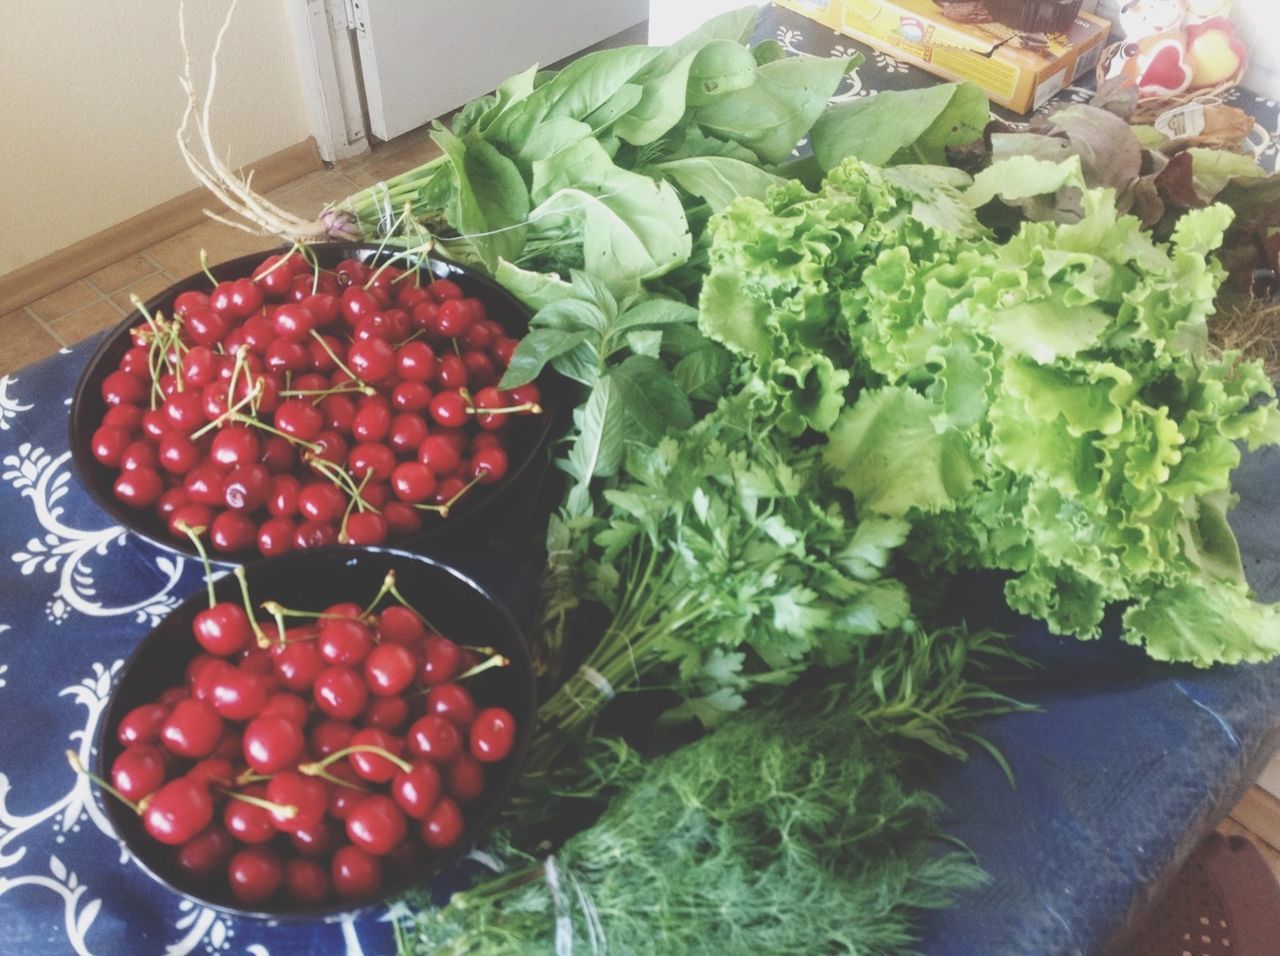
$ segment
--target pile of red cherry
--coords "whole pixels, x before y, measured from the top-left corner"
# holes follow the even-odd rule
[[[245,603],[217,601],[210,586],[210,606],[194,617],[193,634],[203,650],[186,668],[185,681],[125,714],[113,731],[123,749],[111,764],[109,790],[138,813],[147,836],[172,849],[183,886],[230,898],[242,906],[300,908],[372,897],[391,878],[458,844],[466,825],[466,808],[486,792],[486,768],[506,759],[514,746],[517,722],[506,708],[479,703],[468,689],[472,676],[509,663],[490,648],[464,648],[437,632],[401,597],[391,573],[369,607],[340,602],[319,613],[292,611],[266,601],[269,620],[254,620],[242,569],[238,569]],[[388,595],[397,602],[378,609]]]
[[[132,345],[100,383],[106,412],[91,438],[92,455],[114,473],[115,498],[137,509],[154,509],[177,539],[179,525],[206,527],[214,550],[228,555],[256,549],[268,557],[299,548],[339,543],[375,545],[421,531],[425,512],[444,516],[471,487],[498,483],[508,472],[512,417],[541,413],[538,387],[533,383],[506,391],[496,387],[519,341],[449,278],[419,282],[419,271],[346,259],[326,271],[298,251],[265,257],[248,277],[214,283],[210,292],[188,291],[176,296],[170,317],[150,315],[132,330]]]

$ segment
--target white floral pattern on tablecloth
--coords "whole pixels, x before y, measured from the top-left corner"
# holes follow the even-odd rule
[[[0,763],[0,954],[134,954],[287,956],[300,952],[383,955],[394,947],[385,907],[359,916],[296,927],[241,920],[177,896],[146,876],[116,840],[93,785],[73,772],[63,754],[70,748],[88,766],[110,689],[130,651],[152,626],[202,584],[198,565],[151,547],[117,526],[92,501],[75,476],[67,447],[68,396],[95,343],[88,342],[14,375],[0,376],[0,504],[7,557],[0,561]]]

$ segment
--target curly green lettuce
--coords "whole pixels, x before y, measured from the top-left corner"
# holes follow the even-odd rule
[[[1226,515],[1232,502],[1229,480],[1244,445],[1280,441],[1273,387],[1258,365],[1210,350],[1206,325],[1223,272],[1213,257],[1232,215],[1219,205],[1184,215],[1168,244],[1156,243],[1134,217],[1118,215],[1111,191],[1086,189],[1076,160],[1061,167],[1022,159],[1004,180],[998,163],[976,189],[954,179],[931,191],[918,167],[881,170],[852,160],[835,171],[818,195],[793,188],[773,191],[765,202],[736,202],[715,225],[711,277],[700,303],[700,327],[740,355],[747,384],[770,395],[784,421],[826,435],[825,461],[864,512],[907,519],[913,524],[909,552],[930,573],[975,567],[1010,572],[1005,594],[1012,608],[1044,620],[1058,633],[1097,638],[1106,607],[1124,603],[1123,637],[1158,659],[1207,664],[1267,660],[1280,652],[1280,610],[1252,601]],[[990,198],[990,182],[1013,183],[1028,176],[1058,177],[1080,191],[1081,219],[1073,224],[1026,223],[1004,243],[981,230],[973,209]],[[787,391],[792,380],[829,362],[820,401]]]

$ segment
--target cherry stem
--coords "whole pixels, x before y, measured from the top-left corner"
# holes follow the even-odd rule
[[[250,768],[245,771],[235,778],[234,782],[236,786],[243,786],[251,783],[268,781],[273,779],[272,775],[264,774],[258,774]]]
[[[498,653],[497,649],[491,646],[459,645],[464,649],[469,650],[477,654],[484,655],[493,655]]]
[[[277,817],[286,820],[291,820],[298,814],[298,808],[293,804],[279,804],[251,795],[224,790],[231,799],[236,799],[267,810]]]
[[[407,609],[417,617],[422,624],[432,632],[441,633],[422,613],[407,600],[398,589],[395,569],[389,569],[378,592],[363,612],[363,616],[369,616],[381,600],[388,595],[392,596],[401,606]]]
[[[202,248],[199,253],[199,259],[201,270],[216,288],[218,281],[211,272],[209,267],[207,250]]]
[[[321,446],[288,434],[257,418],[240,414],[229,410],[227,414],[230,421],[237,422],[255,427],[282,438],[291,443],[302,447],[314,454],[321,450]]]
[[[183,521],[178,521],[175,527],[189,538],[200,557],[203,565],[209,605],[212,609],[217,603],[213,580],[213,573],[209,556],[200,536],[208,530],[205,526],[192,527]]]
[[[322,334],[317,330],[313,328],[310,331],[310,335],[318,341],[324,350],[340,369],[354,381],[362,381],[337,355],[325,340]]]
[[[339,760],[356,753],[367,753],[384,758],[403,772],[409,772],[412,768],[411,764],[382,747],[369,744],[361,744],[343,748],[317,761],[299,764],[297,768],[299,772],[312,776],[321,775],[326,768]]]
[[[276,611],[285,616],[292,617],[333,620],[351,620],[352,618],[348,615],[319,612],[305,611],[286,608],[274,601],[263,602],[261,607],[274,615]]]
[[[144,811],[145,807],[144,803],[131,801],[110,784],[101,778],[87,770],[81,761],[79,755],[73,750],[69,749],[64,752],[70,765],[77,774],[85,777],[97,784],[104,790],[119,800],[140,816]]]
[[[476,485],[487,472],[477,476],[470,481],[446,502],[440,505],[422,504],[414,504],[410,506],[420,510],[436,512],[443,518],[448,518],[452,507],[469,491]]]
[[[355,490],[345,510],[339,527],[338,538],[341,543],[350,543],[347,534],[348,525],[353,509],[357,508],[363,514],[368,507],[363,498],[363,492],[373,473],[372,468],[367,468],[363,478]]]
[[[239,584],[242,597],[242,602],[252,630],[255,636],[258,647],[264,649],[270,649],[271,643],[257,621],[248,586],[245,570],[243,566],[237,566],[233,572]]]
[[[473,407],[469,405],[466,410],[472,414],[513,414],[527,412],[531,414],[540,414],[543,410],[539,403],[533,402],[527,402],[519,405],[490,408]]]
[[[361,510],[375,510],[363,500],[360,492],[364,485],[356,486],[350,476],[339,466],[321,457],[313,451],[312,454],[304,456],[304,460],[314,469],[336,486],[352,500],[359,499],[361,503]],[[366,476],[370,473],[367,469]],[[345,527],[345,516],[343,526]]]
[[[282,646],[288,643],[286,636],[287,629],[284,620],[282,610],[279,605],[274,602],[265,602],[262,606],[272,617],[276,622],[279,638],[278,644]]]
[[[357,394],[372,396],[377,394],[377,390],[368,384],[350,388],[339,386],[328,389],[308,389],[300,390],[288,389],[280,392],[281,397],[300,397],[315,396],[326,397],[332,395]],[[352,385],[356,384],[353,380]]]
[[[454,679],[458,681],[477,675],[485,671],[495,668],[504,668],[510,666],[510,660],[503,655],[497,653],[485,660],[464,672],[460,674]]]

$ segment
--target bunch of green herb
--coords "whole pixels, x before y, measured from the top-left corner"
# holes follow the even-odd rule
[[[1223,206],[1189,212],[1180,219],[1169,247],[1155,242],[1134,217],[1118,215],[1112,192],[1087,189],[1076,161],[1059,166],[1021,157],[993,166],[968,187],[958,178],[931,192],[922,185],[939,176],[930,166],[879,170],[851,160],[832,173],[820,194],[778,189],[766,202],[738,201],[718,220],[699,320],[703,329],[743,355],[790,421],[828,434],[823,458],[863,512],[910,520],[913,557],[932,572],[972,566],[1013,571],[1005,593],[1012,608],[1045,619],[1057,632],[1096,637],[1105,606],[1126,601],[1123,636],[1158,659],[1208,663],[1265,660],[1280,651],[1280,611],[1251,601],[1226,515],[1239,440],[1254,444],[1280,439],[1270,383],[1256,365],[1210,352],[1206,327],[1222,271],[1212,256],[1231,214]],[[980,229],[972,212],[996,194],[1029,195],[1049,179],[1076,189],[1083,213],[1077,223],[1026,222],[1008,242],[998,244]],[[809,386],[804,405],[786,395],[785,375],[802,373]]]
[[[696,331],[697,310],[681,301],[655,295],[635,295],[619,302],[601,281],[575,269],[562,297],[548,303],[532,316],[529,333],[521,340],[500,385],[510,389],[536,379],[547,365],[585,388],[586,399],[576,408],[567,453],[560,463],[573,480],[563,508],[568,516],[584,515],[592,511],[591,480],[616,476],[621,466],[624,438],[652,446],[670,429],[683,430],[695,421],[691,399],[711,400],[727,378],[729,360],[724,350]]]
[[[905,538],[907,522],[894,518],[855,519],[848,496],[824,480],[820,449],[797,448],[771,425],[756,418],[746,400],[727,400],[687,431],[664,438],[655,446],[631,445],[624,474],[595,511],[552,529],[564,532],[568,553],[557,556],[566,578],[563,590],[607,608],[610,623],[583,666],[539,711],[545,739],[553,747],[575,739],[592,721],[611,691],[630,689],[657,670],[656,684],[674,689],[686,700],[681,712],[711,722],[743,705],[745,693],[755,686],[786,684],[811,665],[835,666],[854,658],[860,640],[908,626],[912,618],[906,587],[884,573],[893,551]]]
[[[685,205],[719,207],[737,195],[760,193],[777,179],[769,170],[785,160],[819,116],[854,59],[779,56],[776,43],[747,47],[758,11],[750,7],[717,17],[671,47],[627,47],[590,53],[555,73],[531,69],[504,82],[495,93],[464,106],[449,128],[438,124],[432,135],[444,155],[350,198],[339,208],[354,215],[367,238],[413,230],[413,223],[427,223],[449,256],[480,263],[519,293],[533,295],[550,274],[565,274],[572,267],[587,270],[619,296],[634,294],[643,283],[686,263],[693,245]]]
[[[619,741],[596,740],[583,763],[611,769],[590,779],[605,782],[613,797],[597,822],[545,859],[511,854],[509,872],[457,895],[442,910],[421,912],[406,929],[406,950],[425,953],[621,952],[626,953],[839,953],[901,956],[911,950],[913,922],[921,909],[945,907],[982,878],[964,854],[946,849],[937,826],[938,800],[905,784],[912,751],[894,734],[929,727],[962,729],[977,712],[1008,709],[1008,702],[972,683],[970,666],[988,653],[1004,654],[1000,639],[952,632],[912,644],[873,667],[848,667],[830,683],[804,687],[804,693],[773,697],[669,755],[645,763]]]

